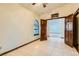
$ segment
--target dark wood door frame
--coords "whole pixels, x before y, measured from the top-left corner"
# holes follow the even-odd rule
[[[40,41],[48,40],[47,39],[47,20],[41,19],[41,36]]]
[[[79,13],[79,7],[76,12],[74,14],[74,36],[73,34],[74,38],[74,43],[73,41],[74,45],[74,46],[77,50],[79,53],[79,49],[78,36],[78,19],[76,17]]]
[[[68,15],[65,20],[65,43],[71,47],[73,47],[73,18],[73,14],[69,15]],[[70,25],[72,25],[72,30],[69,30],[68,26],[69,28],[69,24]],[[70,23],[71,23],[72,24],[70,24]],[[67,28],[68,28],[68,29],[67,30]]]

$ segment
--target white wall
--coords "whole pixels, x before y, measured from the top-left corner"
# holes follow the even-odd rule
[[[2,49],[0,49],[0,54],[4,52],[12,49],[24,44],[31,41],[40,37],[41,36],[38,36],[34,37],[33,28],[34,30],[33,26],[34,28],[34,24],[33,23],[35,18],[39,18],[38,19],[40,22],[39,17],[39,16],[27,9],[26,9],[18,4],[0,4],[0,47],[2,47]]]
[[[40,19],[50,19],[51,18],[51,14],[58,13],[59,13],[59,17],[71,15],[70,14],[77,12],[76,11],[79,7],[79,2],[78,4],[76,3],[74,4],[67,4],[57,8],[53,10],[52,11],[51,13],[47,13],[40,16]]]

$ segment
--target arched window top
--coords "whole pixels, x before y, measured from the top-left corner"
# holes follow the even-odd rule
[[[37,19],[35,19],[34,22],[34,36],[39,35],[39,23]]]
[[[34,25],[39,25],[39,23],[37,19],[34,20]]]

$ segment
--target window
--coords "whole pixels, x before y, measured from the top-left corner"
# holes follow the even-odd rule
[[[39,35],[39,24],[38,20],[35,20],[34,23],[34,36]]]

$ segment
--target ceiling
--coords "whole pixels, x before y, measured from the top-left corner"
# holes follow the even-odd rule
[[[24,4],[19,4],[26,8],[30,9],[31,10],[39,15],[46,13],[48,13],[57,8],[61,6],[66,5],[66,3],[48,3],[45,9],[42,5],[42,3],[38,3],[34,5],[31,4],[33,3],[22,3]]]

